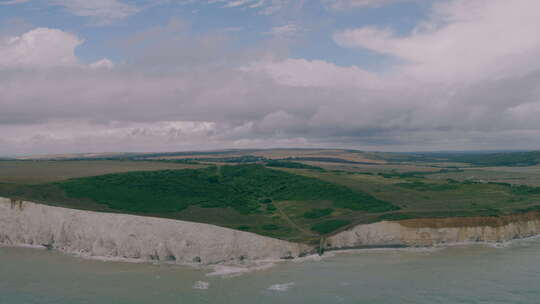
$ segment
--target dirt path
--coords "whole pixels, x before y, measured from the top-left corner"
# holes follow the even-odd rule
[[[278,212],[290,225],[309,236],[319,236],[311,231],[301,227],[297,224],[284,212],[283,211],[279,205],[279,204],[274,203],[274,205],[276,208]]]

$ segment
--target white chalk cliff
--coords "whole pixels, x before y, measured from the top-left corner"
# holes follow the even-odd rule
[[[69,209],[38,204],[30,202],[0,198],[0,244],[11,246],[38,245],[71,254],[76,254],[91,257],[118,258],[166,261],[181,264],[197,263],[201,264],[287,258],[297,257],[312,249],[308,246],[284,241],[249,233],[206,224],[166,219],[120,214],[103,213]]]
[[[314,251],[313,247],[266,237],[251,233],[206,224],[158,218],[77,210],[50,206],[23,201],[0,198],[0,245],[15,246],[33,245],[89,257],[106,258],[135,259],[146,261],[163,261],[180,264],[203,264],[232,263],[295,258]],[[328,237],[320,244],[326,249],[340,249],[393,246],[429,246],[443,244],[474,242],[500,242],[540,235],[540,212],[496,217],[483,217],[405,220],[392,222],[386,221],[370,224],[360,225]]]
[[[359,225],[327,238],[324,244],[325,249],[334,249],[357,248],[376,246],[428,246],[457,243],[484,242],[502,242],[539,235],[540,231],[540,216],[537,212],[524,214],[495,217],[447,218],[437,219],[416,219],[391,222],[385,221],[371,224]]]

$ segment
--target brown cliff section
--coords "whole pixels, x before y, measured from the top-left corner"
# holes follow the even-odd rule
[[[334,250],[356,248],[436,246],[463,243],[498,243],[540,235],[540,213],[536,212],[495,217],[442,218],[402,220],[398,221],[384,221],[371,224],[359,225],[328,237],[322,245],[325,250]]]
[[[396,221],[396,222],[405,227],[412,228],[448,228],[481,227],[487,227],[496,228],[506,226],[512,223],[525,222],[540,220],[540,212],[535,211],[527,213],[515,214],[501,216],[481,217],[463,217],[441,218],[430,218],[412,219]]]

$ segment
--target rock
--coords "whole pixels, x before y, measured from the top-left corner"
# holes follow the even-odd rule
[[[21,201],[14,202],[9,199],[0,198],[0,244],[15,246],[34,244],[42,244],[47,248],[85,256],[113,258],[123,258],[172,262],[180,264],[190,264],[194,263],[214,264],[224,261],[236,261],[242,256],[251,260],[274,259],[291,255],[298,256],[303,252],[312,250],[309,246],[266,237],[247,232],[239,231],[207,224],[167,219],[120,214],[103,213],[62,208]]]
[[[350,229],[329,237],[324,244],[326,249],[364,248],[372,246],[387,247],[409,246],[416,247],[456,243],[489,242],[494,243],[508,241],[518,238],[524,238],[540,234],[540,214],[535,213],[494,217],[449,218],[443,219],[421,219],[390,222],[385,221],[372,224],[359,225]]]

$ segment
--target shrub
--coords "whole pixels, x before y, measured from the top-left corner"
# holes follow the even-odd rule
[[[513,194],[523,195],[540,194],[540,187],[535,187],[523,185],[518,185],[520,186],[511,186],[511,190]]]
[[[378,220],[383,220],[394,221],[408,219],[412,218],[411,216],[406,214],[400,213],[388,213],[390,214],[386,214],[379,216]]]
[[[333,213],[334,209],[330,208],[325,208],[327,209],[313,209],[310,211],[304,213],[304,218],[311,219],[321,218],[322,217],[327,216]]]
[[[179,212],[192,205],[197,205],[204,208],[232,208],[242,213],[247,214],[260,212],[261,203],[269,204],[273,201],[297,201],[320,200],[332,201],[336,207],[371,212],[383,212],[399,209],[388,202],[379,200],[367,193],[351,189],[347,187],[312,178],[267,168],[261,165],[237,165],[235,166],[212,167],[200,169],[193,169],[131,172],[73,179],[56,184],[71,198],[87,198],[115,210],[132,212],[157,213]]]
[[[267,204],[272,203],[272,200],[268,198],[263,198],[265,199],[260,199],[260,202],[264,204]]]
[[[348,225],[352,222],[348,220],[344,220],[336,219],[334,220],[330,220],[316,224],[311,227],[311,231],[312,230],[319,233],[320,234],[326,234],[334,231],[344,226]]]
[[[271,167],[289,168],[304,169],[318,170],[320,171],[324,170],[322,168],[305,164],[297,162],[287,161],[270,160],[266,162],[266,166]]]
[[[522,208],[518,208],[514,209],[514,212],[521,213],[536,212],[540,211],[540,206],[530,206],[532,207]]]
[[[420,191],[446,191],[458,189],[459,186],[453,183],[451,184],[435,184],[425,183],[417,181],[410,183],[396,183],[395,186],[396,186],[413,190]]]
[[[278,230],[280,227],[274,224],[267,224],[260,227],[264,230]]]

